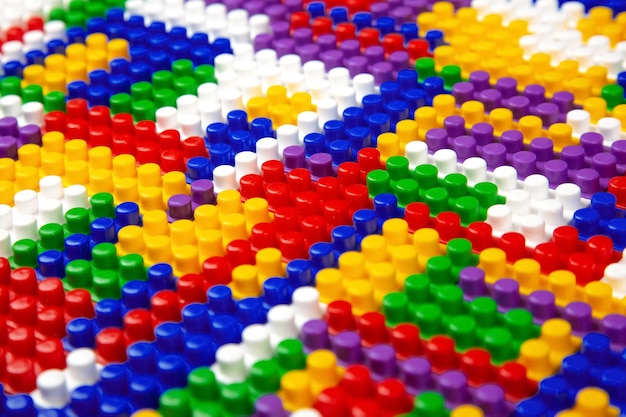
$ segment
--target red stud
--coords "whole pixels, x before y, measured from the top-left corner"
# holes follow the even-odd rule
[[[277,182],[285,182],[284,166],[282,162],[277,160],[271,160],[263,163],[261,167],[261,173],[264,184],[269,184]]]
[[[313,20],[312,26],[313,36],[316,40],[319,36],[327,34],[333,34],[333,24],[332,20],[328,17],[322,16],[323,17],[318,17]]]
[[[268,203],[271,208],[276,209],[281,207],[293,205],[291,199],[289,192],[289,187],[286,183],[280,182],[275,182],[267,185],[265,189],[265,193],[266,197]]]
[[[576,281],[579,286],[583,286],[595,280],[594,273],[595,275],[595,260],[590,254],[578,252],[580,253],[574,253],[570,255],[567,261],[567,269],[572,272],[573,272],[576,277]]]
[[[300,230],[298,217],[298,213],[295,207],[287,206],[283,206],[285,207],[280,207],[274,210],[274,224],[276,231],[280,234],[291,231],[296,231]]]
[[[338,44],[340,44],[347,40],[352,40],[357,38],[356,33],[356,27],[353,23],[347,22],[342,22],[337,25],[335,29],[335,34]]]
[[[468,384],[473,387],[477,387],[486,383],[494,380],[494,369],[491,364],[491,358],[489,352],[483,349],[477,348],[467,350],[461,357],[461,369],[468,379]]]
[[[572,253],[578,251],[579,241],[579,237],[578,232],[576,228],[572,226],[562,226],[555,229],[553,233],[552,241],[556,243],[562,253]]]
[[[382,44],[386,55],[389,55],[395,52],[404,50],[404,38],[401,34],[395,33],[391,33],[393,34],[388,34],[384,36]]]
[[[303,218],[300,224],[302,232],[304,236],[303,244],[308,248],[315,243],[320,242],[326,242],[330,241],[330,234],[324,217],[320,216],[308,216]],[[304,245],[302,249],[304,252]],[[301,259],[303,256],[299,256]]]
[[[338,166],[337,171],[337,177],[340,184],[341,189],[343,190],[347,187],[353,184],[363,184],[360,173],[360,169],[359,165],[355,162],[343,162]]]
[[[287,173],[287,183],[291,192],[293,193],[297,193],[309,191],[313,189],[313,185],[310,173],[307,169],[303,168],[297,168]]]
[[[500,240],[500,248],[506,253],[507,261],[513,263],[520,259],[524,258],[526,254],[525,242],[525,238],[523,234],[512,232],[503,234]]]
[[[134,123],[132,115],[125,113],[121,114],[118,114],[112,117],[111,122],[111,126],[114,134],[125,134],[134,135],[135,131]]]
[[[84,119],[68,119],[66,125],[65,131],[65,135],[66,139],[84,139],[88,137],[89,133],[89,128],[90,126],[88,121]]]
[[[176,292],[169,290],[161,290],[152,296],[151,301],[151,309],[153,320],[159,323],[166,322],[177,322],[181,320],[180,309],[178,303],[178,298]]]
[[[0,258],[0,286],[4,286],[12,284],[11,283],[11,268],[8,259],[4,258]]]
[[[362,345],[369,348],[375,345],[388,342],[389,338],[389,333],[385,323],[385,317],[381,313],[375,312],[370,312],[362,315],[358,322],[358,327],[362,340]]]
[[[424,203],[414,202],[407,205],[405,209],[405,219],[408,224],[410,232],[414,232],[423,228],[427,228],[431,227],[430,214],[430,209],[428,205]]]
[[[202,273],[205,286],[210,287],[216,285],[225,285],[231,282],[232,279],[231,274],[231,270],[225,257],[217,256],[219,257],[212,257],[205,260],[202,266]]]
[[[352,365],[346,369],[339,386],[352,397],[371,397],[375,392],[375,385],[371,377],[369,369],[363,365]]]
[[[37,343],[36,348],[36,362],[39,366],[41,371],[49,369],[65,369],[66,365],[65,353],[61,341],[58,339],[48,339]]]
[[[475,222],[470,224],[467,228],[466,235],[467,239],[472,243],[473,250],[479,252],[483,250],[494,246],[493,239],[492,231],[492,227],[488,223],[482,222]]]
[[[333,200],[341,198],[341,190],[339,180],[335,177],[323,177],[317,181],[316,185],[316,189],[320,200],[323,201]]]
[[[560,252],[558,247],[555,243],[551,242],[546,242],[538,245],[537,246],[534,251],[533,258],[541,265],[541,269],[544,273],[548,274],[560,268]]]
[[[12,271],[10,276],[11,284],[11,289],[14,294],[25,295],[31,295],[36,296],[38,291],[38,286],[36,272],[34,269],[27,267],[21,267]]]
[[[524,366],[514,362],[504,363],[498,372],[497,379],[498,384],[504,388],[508,401],[518,401],[534,394],[536,387],[533,387],[527,377],[526,369]]]
[[[158,141],[161,151],[171,149],[175,149],[182,150],[182,146],[180,133],[176,130],[170,129],[169,130],[165,130],[158,135]]]
[[[197,274],[187,274],[180,277],[176,282],[177,290],[180,306],[182,309],[182,306],[193,303],[206,303],[207,299],[205,290],[204,289],[204,283],[201,275]]]
[[[347,207],[348,211],[348,215],[351,217],[353,213],[359,210],[364,209],[371,209],[372,205],[371,201],[369,197],[368,191],[366,186],[361,184],[353,184],[345,188],[344,193],[344,197]]]
[[[112,146],[112,138],[113,136],[111,127],[100,125],[102,126],[91,126],[89,129],[88,140],[90,147],[104,146],[111,148]]]
[[[137,162],[141,165],[152,163],[159,164],[160,160],[160,156],[158,144],[155,142],[142,142],[137,145],[135,153]]]
[[[290,19],[290,30],[293,31],[297,29],[310,27],[309,23],[310,17],[308,13],[304,11],[298,11],[300,12],[295,12],[291,14]]]
[[[447,336],[442,336],[438,335],[433,337],[426,343],[425,348],[426,358],[431,362],[432,370],[436,373],[441,373],[448,370],[455,369],[457,366],[457,355],[455,351],[455,345],[454,340]]]
[[[92,127],[99,126],[111,126],[111,120],[110,109],[105,106],[95,106],[89,109],[88,116],[89,122]]]
[[[305,240],[302,233],[295,231],[290,231],[283,233],[279,236],[279,248],[283,256],[284,261],[285,260],[302,259],[306,258],[307,255],[305,247]]]
[[[115,155],[135,155],[136,146],[134,136],[127,134],[114,134],[112,141],[112,153]]]
[[[258,197],[264,198],[265,197],[263,185],[263,181],[261,176],[257,174],[249,174],[244,176],[240,180],[240,193],[243,200]]]
[[[316,192],[310,191],[304,191],[306,192],[301,192],[295,195],[294,199],[295,207],[299,215],[303,217],[309,216],[320,215],[322,214],[319,198]]]
[[[358,37],[359,42],[362,50],[364,50],[372,46],[376,46],[380,45],[380,33],[378,29],[372,28],[364,28],[359,32]]]
[[[428,50],[429,46],[427,41],[422,39],[415,39],[408,42],[407,50],[409,57],[413,64],[417,59],[430,56]]]
[[[608,192],[616,196],[616,204],[622,207],[626,206],[626,176],[618,176],[610,179],[608,186]]]
[[[128,345],[137,341],[150,341],[154,340],[154,335],[150,311],[143,309],[134,309],[125,314],[123,319],[125,343]]]
[[[160,158],[161,162],[160,163],[162,171],[166,173],[171,172],[185,172],[186,170],[183,152],[179,150],[172,149],[161,152]]]
[[[182,143],[182,147],[184,156],[187,160],[194,157],[208,157],[206,145],[203,138],[198,136],[187,137]]]
[[[351,304],[342,300],[338,300],[330,303],[327,307],[325,320],[327,321],[329,332],[329,334],[334,335],[344,331],[356,330],[356,323],[352,313]]]
[[[124,334],[122,330],[117,328],[107,328],[100,331],[96,337],[96,351],[99,358],[106,363],[122,363],[126,361],[126,348],[124,338]]]
[[[377,396],[378,403],[383,410],[392,415],[407,413],[412,410],[412,403],[404,385],[399,379],[389,379],[380,383],[377,388]]]
[[[239,240],[234,240],[229,243],[226,248],[226,258],[231,268],[235,268],[237,266],[247,264],[251,265],[255,263],[255,258],[248,240],[244,240],[238,239]]]
[[[347,400],[346,392],[338,387],[331,387],[322,391],[315,402],[313,407],[321,413],[325,417],[346,417],[350,416]]]
[[[460,217],[457,213],[451,212],[442,212],[437,215],[434,222],[435,228],[439,234],[441,240],[446,242],[453,239],[461,236],[462,231]]]
[[[147,141],[152,142],[156,142],[157,140],[156,127],[156,123],[152,121],[147,120],[143,120],[138,122],[135,126],[135,132],[134,134],[138,142],[143,142]]]
[[[250,244],[253,251],[258,251],[265,248],[278,248],[278,240],[276,234],[276,229],[274,223],[259,223],[251,228]]]
[[[6,365],[6,373],[9,387],[14,392],[32,392],[36,387],[36,378],[33,360],[26,358],[19,358],[11,361]]]
[[[37,322],[37,309],[35,297],[27,295],[19,296],[12,300],[9,306],[11,320],[18,326],[36,326]]]
[[[419,356],[423,354],[423,347],[419,335],[420,335],[419,328],[412,324],[398,324],[391,332],[391,343],[396,352],[396,355],[399,360],[405,360],[411,357]]]
[[[65,133],[66,121],[66,116],[64,112],[60,111],[54,111],[47,113],[44,117],[45,132],[60,132]]]
[[[83,99],[71,99],[66,104],[66,113],[68,119],[77,119],[88,120],[89,115],[88,114],[88,102]]]
[[[65,311],[69,321],[75,318],[93,318],[95,315],[90,293],[83,289],[76,289],[65,294]]]
[[[37,313],[37,329],[44,337],[61,338],[66,335],[66,324],[62,308],[56,307],[46,307]]]

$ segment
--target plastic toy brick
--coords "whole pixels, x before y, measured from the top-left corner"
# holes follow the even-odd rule
[[[339,362],[345,366],[365,362],[369,367],[368,355],[375,355],[371,358],[386,358],[386,367],[379,366],[375,378],[394,377],[397,367],[391,365],[394,360],[398,360],[398,366],[407,386],[409,393],[414,394],[435,387],[431,383],[442,373],[460,370],[465,376],[469,385],[474,388],[487,384],[498,383],[504,388],[508,401],[514,402],[526,397],[529,393],[534,392],[535,383],[527,379],[525,366],[510,361],[500,366],[491,365],[490,352],[482,348],[471,348],[462,353],[457,353],[453,338],[443,335],[438,335],[428,340],[421,341],[420,327],[407,323],[389,329],[385,323],[385,316],[379,313],[370,312],[357,319],[351,314],[351,304],[341,301],[335,301],[328,305],[326,320],[330,337],[330,343],[337,351]],[[432,377],[424,378],[416,377],[413,373],[424,375],[432,372]],[[305,341],[307,332],[316,327],[303,327]],[[403,367],[411,366],[411,371],[402,372]],[[359,345],[364,349],[360,353]]]
[[[590,333],[583,338],[581,352],[563,358],[560,372],[541,381],[538,394],[519,403],[516,411],[518,415],[545,415],[545,413],[556,413],[571,408],[575,411],[586,413],[591,412],[601,415],[619,415],[618,409],[623,413],[623,403],[619,389],[622,383],[623,372],[620,368],[621,359],[618,353],[610,351],[609,337],[595,333]],[[536,365],[545,364],[545,357],[542,361],[537,358]]]
[[[626,246],[626,240],[623,239],[624,230],[622,226],[622,222],[626,222],[623,218],[624,216],[624,210],[616,208],[616,198],[613,194],[600,192],[593,195],[591,199],[591,204],[589,208],[577,210],[574,214],[572,222],[573,226],[578,229],[580,238],[584,240],[596,235],[604,235],[608,236],[612,239],[614,248],[619,251],[623,251]]]

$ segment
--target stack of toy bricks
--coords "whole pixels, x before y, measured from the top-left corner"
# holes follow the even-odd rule
[[[222,0],[1,0],[0,5],[0,296],[0,417],[395,417],[604,417],[626,415],[626,245],[626,3],[622,0]]]

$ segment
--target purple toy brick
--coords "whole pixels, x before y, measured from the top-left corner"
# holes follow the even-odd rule
[[[343,53],[346,59],[360,55],[360,44],[357,40],[353,39],[349,39],[342,42],[339,48]]]
[[[523,134],[519,131],[515,130],[509,130],[502,133],[500,138],[500,142],[504,145],[507,150],[507,154],[512,155],[516,153],[524,150]]]
[[[301,335],[305,351],[308,353],[320,349],[330,349],[330,342],[327,323],[323,320],[310,320],[304,324],[301,331],[302,335]]]
[[[512,165],[517,171],[519,177],[524,178],[537,172],[537,159],[534,153],[527,151],[522,151],[514,153],[512,160]]]
[[[557,93],[553,94],[552,101],[558,108],[559,113],[562,115],[566,115],[570,111],[575,109],[574,97],[573,93],[562,91]]]
[[[497,108],[501,107],[501,101],[502,97],[499,91],[495,89],[485,89],[478,94],[478,100],[482,102],[486,111],[489,112]]]
[[[6,117],[0,118],[0,136],[7,136],[18,137],[19,132],[18,123],[17,119],[13,117],[8,116]]]
[[[301,0],[284,0],[283,4],[285,5],[288,14],[292,14],[302,9],[302,4]]]
[[[438,380],[439,391],[444,397],[446,401],[446,406],[451,409],[456,407],[469,401],[469,393],[466,376],[461,371],[449,371],[442,374]]]
[[[554,154],[553,143],[551,139],[545,138],[536,138],[531,141],[529,150],[535,155],[538,162],[545,162],[550,160],[554,158]]]
[[[293,54],[295,52],[295,48],[296,44],[294,40],[290,38],[284,38],[280,39],[274,39],[273,46],[276,51],[277,55],[279,58],[285,55]]]
[[[298,168],[307,168],[305,152],[303,147],[299,146],[289,146],[283,150],[283,161],[285,168],[290,170]]]
[[[597,154],[593,156],[592,161],[592,166],[598,173],[601,178],[609,178],[617,175],[617,159],[614,155],[610,153],[603,152]]]
[[[228,11],[230,11],[241,8],[241,0],[226,0],[222,3],[226,6]]]
[[[485,414],[485,417],[498,417],[507,415],[506,409],[505,396],[503,389],[499,385],[491,384],[486,384],[476,389],[474,396],[474,404],[481,408]]]
[[[40,128],[36,125],[29,124],[31,125],[26,125],[19,128],[19,135],[18,143],[20,147],[26,144],[30,144],[41,145],[42,136]]]
[[[514,119],[520,119],[530,113],[530,102],[528,98],[523,96],[515,96],[506,101],[505,107],[509,109],[512,113]]]
[[[497,80],[495,87],[501,95],[502,99],[508,99],[517,95],[518,94],[517,89],[517,80],[513,78],[508,77],[504,77]]]
[[[448,135],[445,129],[439,128],[434,128],[427,131],[425,137],[429,152],[433,153],[439,150],[448,148]]]
[[[371,16],[372,14],[372,19],[375,21],[381,17],[386,16],[388,16],[390,7],[388,3],[378,2],[380,3],[375,3],[371,5],[370,10]]]
[[[319,36],[317,40],[317,44],[322,52],[334,49],[336,48],[337,42],[335,35],[331,34],[326,34]]]
[[[472,83],[468,82],[461,82],[454,85],[452,90],[452,94],[455,98],[457,105],[461,105],[466,102],[474,99],[474,87]]]
[[[428,1],[426,0],[404,0],[403,3],[406,6],[410,7],[413,11],[414,14],[418,14],[426,11],[427,9]]]
[[[390,54],[388,58],[388,61],[391,65],[393,69],[394,73],[396,73],[404,69],[408,69],[410,67],[408,66],[409,58],[408,53],[404,51],[397,51]]]
[[[406,387],[408,392],[412,395],[416,395],[423,391],[432,389],[434,383],[432,377],[430,362],[423,358],[411,358],[400,365],[400,376]]]
[[[315,60],[319,60],[320,49],[318,45],[311,43],[301,45],[296,45],[296,54],[300,56],[302,63],[304,63]]]
[[[490,78],[488,73],[484,71],[475,71],[470,74],[469,81],[473,85],[475,92],[479,93],[486,89],[490,88]]]
[[[543,167],[543,173],[549,181],[551,187],[556,187],[561,184],[568,182],[568,167],[567,163],[562,160],[552,160],[545,163]]]
[[[498,306],[498,309],[502,312],[521,306],[521,300],[519,284],[518,282],[510,278],[504,278],[496,281],[494,284],[492,289],[493,293],[492,295]]]
[[[488,295],[488,291],[485,280],[485,273],[482,269],[475,267],[467,267],[460,271],[459,276],[459,287],[463,290],[464,298],[468,301],[474,298]]]
[[[528,308],[532,314],[535,321],[538,322],[543,322],[549,319],[556,317],[555,295],[551,292],[546,290],[539,290],[531,293],[528,298]]]
[[[344,55],[340,50],[336,49],[332,49],[328,50],[320,52],[320,60],[324,62],[327,71],[337,67],[341,67],[343,65]]]
[[[547,103],[542,103],[536,106],[535,111],[536,115],[541,118],[544,127],[548,127],[558,122],[559,120],[559,110],[557,105],[553,103],[545,102]]]
[[[507,161],[506,149],[505,146],[500,143],[492,143],[483,147],[482,152],[482,157],[487,164],[488,169],[493,170],[498,167],[505,165]]]
[[[460,116],[450,116],[444,119],[444,128],[448,134],[449,138],[453,139],[459,136],[466,135],[465,124],[465,120]]]
[[[391,81],[393,77],[393,69],[392,65],[388,62],[379,62],[369,66],[371,71],[374,76],[376,84],[380,85],[381,84],[387,81]]]
[[[255,402],[255,412],[252,417],[286,417],[290,415],[290,413],[284,409],[281,398],[276,395],[272,394],[268,394],[261,397]]]
[[[395,19],[400,24],[408,22],[411,22],[415,20],[415,15],[410,7],[402,5],[393,8],[389,13],[389,16]]]
[[[580,143],[583,148],[585,152],[585,156],[589,159],[598,153],[603,152],[603,139],[602,135],[596,132],[586,132],[581,135],[580,139]]]
[[[178,194],[169,198],[168,203],[168,220],[173,221],[181,219],[192,219],[193,217],[192,201],[190,196],[183,194]]]
[[[313,41],[313,34],[312,29],[308,28],[299,28],[294,31],[292,36],[294,40],[298,45],[312,43]]]
[[[395,358],[395,351],[391,346],[384,344],[373,346],[366,354],[365,363],[370,368],[373,379],[380,381],[391,377],[395,377],[397,373],[397,364]]]
[[[282,22],[286,19],[287,9],[283,4],[279,3],[275,3],[270,5],[269,5],[264,9],[264,13],[267,14],[271,22]]]
[[[272,48],[273,40],[274,39],[272,35],[264,33],[265,34],[260,34],[255,37],[253,44],[255,52],[257,52],[264,49],[270,49]]]
[[[359,74],[366,73],[368,69],[368,60],[363,56],[355,56],[345,60],[344,64],[349,71],[352,78]]]
[[[592,311],[591,307],[587,303],[581,302],[572,302],[566,306],[563,312],[563,318],[571,324],[573,333],[580,336],[592,331],[593,326]]]
[[[494,132],[493,125],[486,123],[482,122],[474,125],[471,129],[471,135],[476,139],[477,146],[482,147],[494,142]]]
[[[0,158],[6,158],[17,159],[17,141],[15,137],[9,136],[0,136]]]
[[[384,50],[381,46],[371,46],[365,49],[364,56],[367,58],[369,66],[373,66],[377,63],[384,61],[385,57]]]
[[[531,107],[537,106],[545,102],[545,88],[540,85],[528,85],[524,91],[524,96],[528,98],[530,102]]]
[[[582,194],[592,194],[598,192],[600,188],[600,177],[597,171],[587,168],[583,168],[576,173],[574,181],[581,189]]]
[[[601,331],[611,338],[612,349],[616,351],[622,351],[626,345],[626,317],[620,314],[609,314],[602,319],[601,324]]]
[[[611,152],[615,157],[617,161],[618,166],[618,170],[620,169],[619,165],[626,165],[626,140],[619,140],[614,142],[611,146]],[[624,174],[621,171],[620,174]]]
[[[561,156],[562,160],[567,163],[568,169],[573,170],[577,170],[581,169],[585,167],[585,152],[582,146],[567,146],[562,149]]]
[[[192,182],[190,187],[191,191],[192,201],[192,207],[195,211],[196,206],[207,204],[215,204],[216,199],[214,192],[214,186],[212,181],[207,179],[202,179]]]
[[[363,351],[361,347],[361,339],[359,334],[355,332],[342,332],[335,337],[332,341],[333,350],[337,357],[338,363],[342,366],[348,366],[354,364],[362,363],[363,359]]]
[[[309,170],[310,168],[312,178],[318,179],[327,176],[332,176],[333,174],[332,159],[330,155],[325,153],[319,153],[312,155],[309,159]]]
[[[271,23],[272,32],[274,36],[274,39],[281,39],[288,38],[290,34],[290,27],[288,22],[280,20],[281,21],[273,21],[273,23]]]
[[[472,136],[464,135],[458,137],[454,139],[453,144],[453,148],[457,154],[458,159],[462,161],[469,158],[476,156],[476,141]]]

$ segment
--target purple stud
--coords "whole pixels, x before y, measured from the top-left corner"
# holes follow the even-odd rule
[[[493,170],[498,167],[502,166],[506,164],[506,150],[505,146],[500,143],[492,143],[483,147],[482,152],[482,158],[486,161],[488,169]]]
[[[304,348],[307,353],[320,349],[328,349],[330,346],[330,342],[328,332],[328,327],[325,321],[321,320],[310,320],[304,324],[301,331]]]
[[[570,111],[575,109],[574,99],[575,100],[573,93],[568,92],[564,91],[560,91],[553,94],[552,101],[558,108],[559,113],[562,115],[566,115]]]
[[[474,87],[472,83],[466,82],[461,82],[454,85],[452,90],[452,94],[455,98],[457,104],[461,105],[466,102],[474,99]]]
[[[319,60],[320,49],[318,45],[311,43],[300,45],[296,46],[296,52],[301,58],[302,63],[304,63],[315,60]]]
[[[17,119],[14,117],[8,116],[6,117],[0,118],[0,136],[7,136],[18,137],[19,132],[18,123]]]
[[[343,64],[344,54],[340,50],[334,49],[331,49],[320,52],[320,60],[324,62],[327,72],[334,68],[341,67]]]
[[[309,160],[309,168],[311,172],[311,176],[316,179],[324,177],[333,175],[332,159],[330,155],[326,153],[318,153],[311,156]]]
[[[513,279],[509,278],[504,278],[495,282],[493,286],[493,297],[498,305],[498,309],[502,312],[521,306],[521,299],[519,289],[519,283]]]
[[[487,288],[485,281],[485,273],[482,269],[475,267],[468,267],[461,270],[459,274],[459,285],[463,291],[464,297],[467,301],[477,297],[488,295]]]
[[[384,344],[373,346],[366,355],[366,364],[371,370],[373,379],[378,380],[395,377],[397,374],[397,366],[395,358],[395,351],[391,346]]]
[[[485,412],[485,417],[497,417],[506,415],[505,393],[499,385],[491,384],[485,384],[477,389],[474,395],[474,403]]]
[[[409,56],[407,52],[403,51],[395,51],[388,56],[388,61],[391,65],[393,69],[394,73],[396,73],[404,69],[408,69]]]
[[[26,144],[33,144],[41,146],[42,142],[42,137],[40,128],[36,125],[26,125],[19,128],[19,139],[18,141],[20,147]]]
[[[550,186],[555,187],[564,183],[568,182],[568,167],[567,163],[562,160],[552,160],[545,163],[543,171],[550,184]]]
[[[214,192],[214,186],[212,181],[207,179],[201,179],[193,182],[190,187],[191,191],[192,201],[192,208],[194,211],[197,206],[207,204],[215,204],[216,198]]]
[[[622,351],[626,345],[626,316],[619,314],[609,314],[602,319],[601,324],[601,329],[611,340],[613,350],[618,351]]]
[[[446,400],[446,404],[448,408],[454,408],[469,401],[469,393],[466,376],[461,371],[448,371],[441,375],[438,381],[439,389]]]
[[[393,75],[393,68],[391,63],[382,61],[384,62],[378,62],[370,66],[371,71],[374,76],[376,84],[380,85],[381,84],[388,81],[392,81]]]
[[[17,141],[14,137],[10,136],[0,136],[0,158],[10,158],[16,160],[17,158]]]
[[[431,368],[429,361],[423,358],[416,358],[418,357],[409,359],[400,365],[400,377],[407,388],[407,391],[412,395],[417,395],[421,392],[432,388],[434,384],[433,383]]]
[[[363,56],[355,56],[350,58],[349,58],[344,62],[346,67],[349,71],[352,78],[359,74],[366,73],[368,69],[368,60]]]
[[[313,33],[311,28],[299,28],[294,31],[292,36],[294,40],[298,45],[312,43],[313,41]]]
[[[505,146],[508,154],[512,155],[516,153],[524,150],[523,134],[519,131],[515,130],[509,130],[502,133],[500,138],[500,142]]]
[[[490,88],[490,77],[488,73],[484,71],[475,71],[470,74],[469,81],[473,86],[475,91],[478,93],[486,89]]]
[[[517,171],[519,178],[524,178],[537,172],[536,158],[535,154],[529,151],[521,151],[517,152],[513,155],[512,164]]]
[[[603,152],[603,139],[602,135],[596,132],[586,132],[581,135],[580,139],[580,143],[584,150],[587,157],[592,157],[598,153]]]
[[[545,88],[540,85],[528,85],[524,91],[524,96],[528,98],[531,106],[537,106],[545,102]]]
[[[296,44],[294,40],[290,38],[281,38],[279,39],[274,39],[273,46],[276,51],[277,55],[279,58],[285,55],[294,54]]]
[[[541,118],[544,127],[548,127],[558,122],[559,120],[559,110],[557,104],[546,102],[548,103],[542,103],[536,106],[536,115]]]
[[[290,170],[298,168],[307,168],[306,160],[304,148],[300,146],[289,146],[283,150],[283,163],[285,168]]]
[[[183,219],[193,219],[193,213],[191,201],[191,197],[187,195],[182,194],[178,194],[171,197],[168,201],[168,220],[173,221]]]
[[[475,138],[476,142],[479,147],[485,146],[494,142],[494,130],[492,125],[488,123],[481,122],[474,125],[471,129],[471,135]]]
[[[495,87],[499,92],[503,99],[509,99],[517,95],[517,80],[513,78],[508,77],[498,78]]]
[[[591,307],[587,303],[581,302],[572,302],[566,306],[563,312],[563,318],[571,324],[573,333],[581,336],[591,331],[593,326],[592,311]]]
[[[530,151],[536,155],[537,162],[545,162],[554,159],[554,149],[553,141],[547,138],[542,137],[533,139],[530,144]]]
[[[355,332],[342,332],[335,337],[332,342],[333,350],[337,357],[338,363],[342,366],[348,366],[354,364],[361,363],[363,360],[363,354],[361,346],[361,339],[359,334]]]
[[[489,112],[497,108],[501,107],[501,101],[502,97],[499,91],[495,89],[484,89],[479,95],[478,100],[482,102],[484,106],[485,110]]]
[[[256,401],[255,406],[255,410],[254,417],[280,417],[287,416],[290,414],[283,407],[282,400],[277,395],[269,394],[261,397]]]
[[[551,292],[546,290],[538,290],[531,293],[528,298],[528,308],[536,321],[543,322],[552,318],[556,317],[555,295]]]
[[[368,61],[368,65],[371,66],[377,63],[384,61],[384,49],[380,46],[371,46],[365,49],[364,55]]]
[[[439,150],[448,148],[448,135],[445,129],[439,128],[434,128],[427,131],[425,137],[429,152],[434,153]]]
[[[321,52],[327,51],[336,48],[337,42],[335,35],[331,34],[325,34],[320,36],[319,36],[317,40],[317,44],[319,47]]]
[[[353,39],[349,39],[341,43],[339,48],[342,52],[346,59],[360,55],[360,44],[357,40]]]
[[[444,128],[450,138],[455,138],[466,134],[465,125],[465,121],[463,117],[454,115],[455,116],[449,116],[444,119]]]
[[[466,159],[476,156],[476,141],[472,136],[464,135],[458,137],[454,139],[453,143],[453,147],[456,153],[459,160],[463,161]]]
[[[626,140],[620,140],[613,142],[613,143],[611,147],[611,154],[613,154],[617,160],[617,163],[621,165],[626,164]]]
[[[265,33],[257,35],[254,39],[254,40],[253,44],[255,52],[257,52],[264,49],[271,49],[272,47],[273,42],[274,38],[271,34],[270,34]]]
[[[529,115],[530,109],[530,102],[528,98],[523,96],[515,96],[506,101],[506,106],[512,113],[514,119],[518,120],[525,116]]]
[[[567,163],[567,167],[571,170],[577,170],[581,169],[585,167],[585,152],[582,146],[573,146],[568,146],[562,149],[561,156],[562,160]]]
[[[612,153],[602,152],[604,153],[599,153],[593,156],[592,161],[593,168],[596,170],[601,178],[609,178],[613,177],[617,175],[617,159]]]
[[[575,178],[574,182],[580,187],[581,193],[590,195],[600,191],[600,177],[597,171],[593,169],[587,168],[583,168],[577,172]]]

